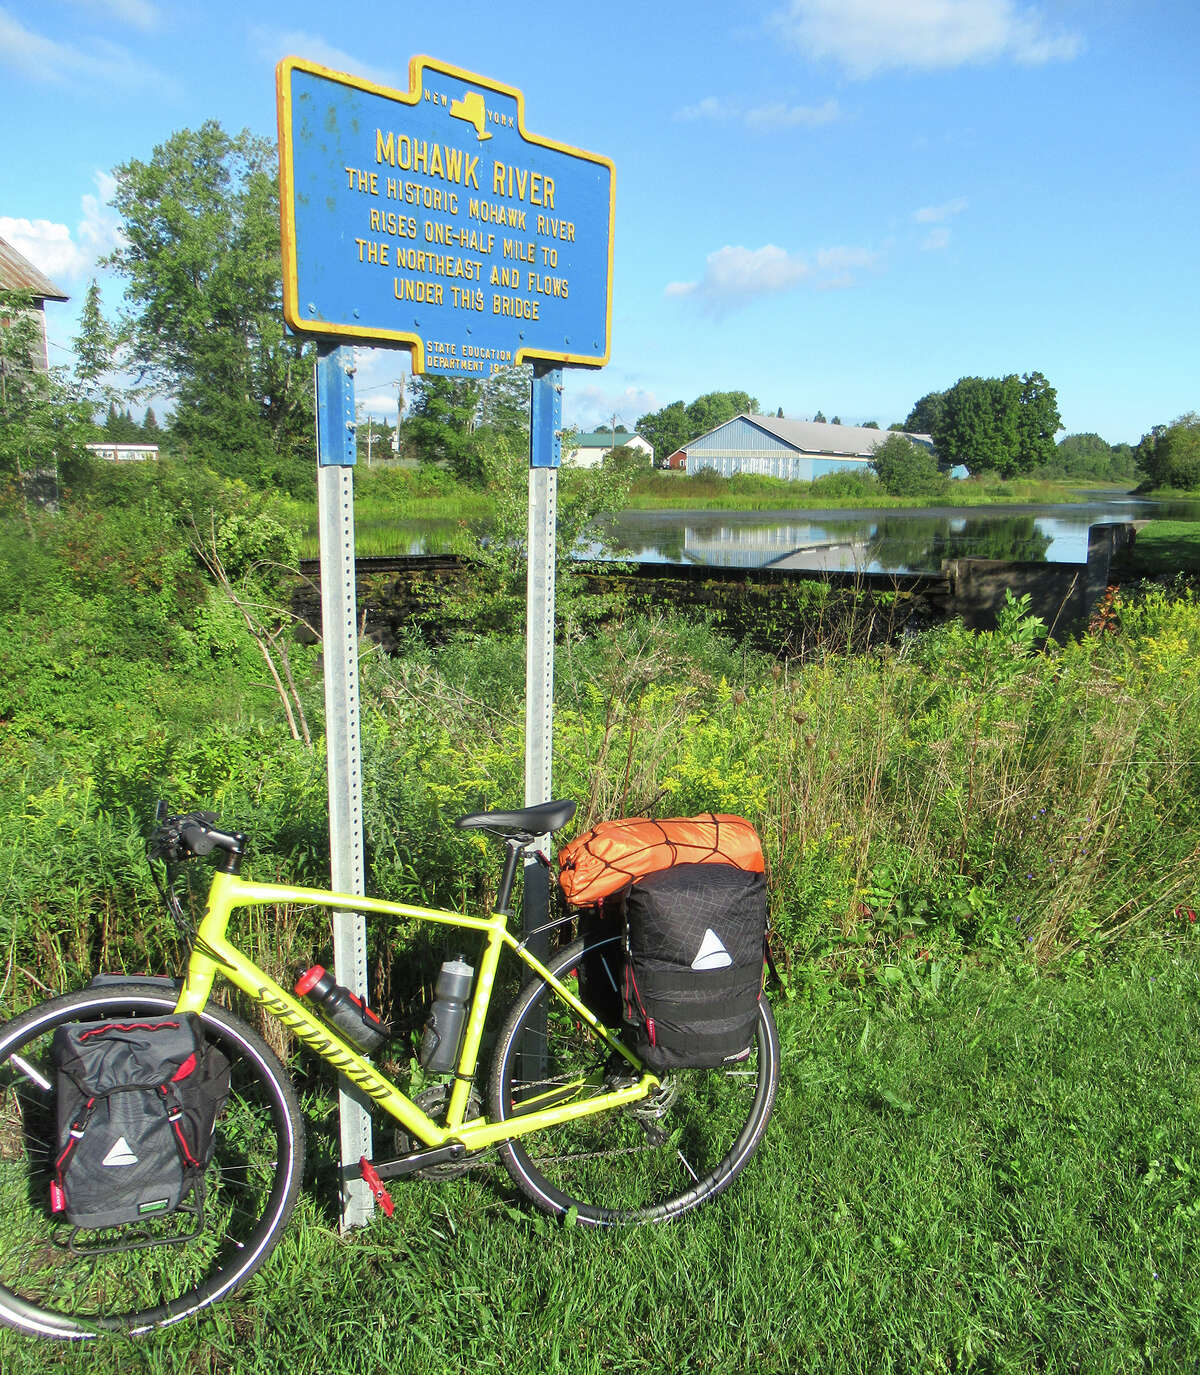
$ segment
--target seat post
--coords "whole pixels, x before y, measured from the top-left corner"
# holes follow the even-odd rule
[[[506,856],[495,911],[506,916],[511,915],[510,902],[518,864],[525,848],[525,842],[509,836],[506,840]]]

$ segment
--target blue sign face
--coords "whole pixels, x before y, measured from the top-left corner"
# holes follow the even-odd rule
[[[521,92],[422,57],[411,60],[409,93],[387,90],[300,60],[287,58],[277,68],[285,320],[294,331],[332,339],[411,348],[414,372],[485,377],[499,368],[532,360],[599,367],[608,361],[611,312],[611,270],[615,171],[610,160],[526,133]]]

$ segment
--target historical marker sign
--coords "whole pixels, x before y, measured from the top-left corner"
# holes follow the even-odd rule
[[[326,338],[411,348],[414,372],[485,376],[505,365],[540,360],[567,365],[602,366],[609,359],[615,171],[611,160],[532,135],[524,129],[522,92],[422,56],[411,60],[409,92],[392,91],[299,59],[287,58],[277,67],[281,158],[285,317],[292,330]]]

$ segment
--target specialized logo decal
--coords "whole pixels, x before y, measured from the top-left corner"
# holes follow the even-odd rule
[[[695,970],[713,970],[729,967],[732,963],[732,958],[715,932],[709,927],[705,932],[700,948],[690,967]]]
[[[138,1158],[132,1151],[125,1137],[121,1136],[114,1144],[101,1162],[103,1166],[113,1167],[135,1165],[139,1163]]]

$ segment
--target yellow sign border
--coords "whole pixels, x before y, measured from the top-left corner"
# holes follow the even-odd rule
[[[297,57],[285,57],[276,66],[277,113],[280,155],[279,161],[283,304],[284,319],[290,328],[300,334],[353,341],[379,340],[380,344],[410,348],[412,355],[412,371],[417,374],[425,373],[425,350],[423,337],[405,331],[342,327],[303,319],[300,315],[294,203],[295,191],[293,161],[291,73],[302,71],[369,93],[411,105],[421,102],[425,71],[435,72],[516,100],[518,133],[526,142],[598,164],[609,169],[608,258],[606,269],[605,351],[601,358],[593,354],[566,354],[533,348],[520,348],[514,351],[515,364],[540,359],[571,365],[599,368],[609,363],[611,348],[613,253],[615,218],[616,167],[610,158],[528,132],[524,123],[524,93],[518,89],[421,54],[409,60],[409,92],[398,91]]]

